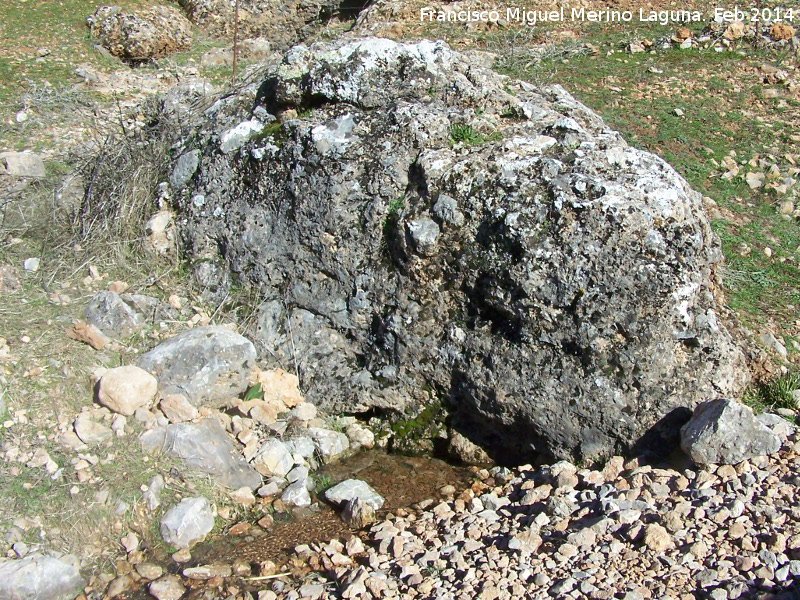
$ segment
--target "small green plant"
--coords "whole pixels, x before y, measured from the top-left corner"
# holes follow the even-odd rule
[[[404,206],[403,196],[401,196],[391,201],[389,205],[389,214],[395,214],[399,212]]]
[[[478,132],[469,124],[464,125],[452,124],[449,129],[451,141],[454,144],[462,143],[468,146],[475,146],[490,142],[502,140],[502,135],[496,131],[488,135],[482,134]]]
[[[256,383],[247,390],[243,399],[245,402],[256,399],[264,399],[264,393],[262,389],[260,383]]]
[[[330,488],[333,484],[331,477],[325,474],[318,474],[314,476],[314,493],[318,496],[325,491]]]

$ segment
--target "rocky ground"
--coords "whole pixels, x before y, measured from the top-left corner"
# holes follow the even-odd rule
[[[616,456],[597,469],[579,468],[565,461],[542,467],[474,469],[475,479],[469,488],[442,487],[439,496],[395,511],[367,529],[325,542],[298,545],[286,564],[234,560],[230,556],[188,568],[142,562],[135,547],[130,551],[128,573],[111,582],[109,596],[130,586],[141,586],[161,600],[183,596],[273,599],[322,598],[594,598],[598,599],[695,598],[797,598],[796,580],[800,579],[800,531],[795,500],[798,482],[794,472],[800,444],[795,428],[779,417],[761,418],[773,427],[752,435],[782,448],[771,456],[753,456],[734,465],[724,464],[696,468],[684,457],[675,459],[690,466],[650,465]],[[686,447],[690,453],[729,446],[716,436],[727,425],[716,423],[711,439]],[[728,414],[725,421],[747,426],[741,419]],[[737,450],[725,458],[742,458]],[[185,559],[176,554],[172,559],[179,563]]]

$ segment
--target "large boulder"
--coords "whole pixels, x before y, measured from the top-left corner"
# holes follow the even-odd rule
[[[163,5],[158,5],[131,12],[125,12],[118,6],[103,6],[98,8],[93,15],[87,18],[87,23],[93,36],[98,39],[101,45],[113,55],[121,59],[131,61],[139,61],[162,58],[175,52],[189,50],[192,40],[192,24],[177,8]]]
[[[187,120],[197,134],[176,143],[174,157],[201,148],[197,169],[175,197],[184,248],[198,266],[215,264],[217,287],[237,279],[251,281],[264,296],[255,316],[254,340],[266,362],[297,373],[306,399],[332,412],[409,411],[442,399],[464,435],[506,460],[527,459],[543,451],[557,457],[600,455],[633,448],[640,452],[677,442],[677,430],[689,408],[718,396],[737,396],[749,379],[743,355],[724,324],[716,269],[723,257],[698,195],[663,159],[630,146],[598,116],[556,85],[539,88],[497,75],[437,42],[402,43],[370,38],[294,47],[256,82]],[[269,123],[232,151],[222,152],[221,143],[243,124]]]
[[[681,448],[698,464],[736,464],[754,457],[769,455],[779,451],[781,447],[781,438],[770,427],[755,416],[752,409],[738,402],[726,399],[719,399],[697,406],[691,419],[681,429]]]
[[[264,37],[273,49],[284,50],[318,30],[321,24],[339,11],[341,4],[339,0],[248,0],[239,0],[239,39]],[[229,39],[233,37],[235,22],[235,6],[228,0],[178,0],[193,22],[209,33],[218,38]],[[353,18],[368,0],[357,0],[347,7]],[[243,44],[244,57],[248,57],[248,44]]]
[[[244,391],[248,386],[250,374],[256,358],[256,351],[252,343],[240,335],[218,325],[195,328],[168,339],[149,352],[141,356],[138,362],[139,367],[153,374],[158,380],[159,388],[164,395],[182,394],[195,406],[219,406]]]
[[[143,434],[141,440],[145,449],[167,453],[180,459],[189,467],[211,475],[217,483],[231,489],[246,487],[253,490],[261,486],[262,478],[243,458],[216,419],[205,419],[198,424],[182,423],[169,425],[163,428],[156,428]]]
[[[85,583],[77,568],[73,565],[52,557],[39,554],[33,554],[18,560],[11,560],[0,563],[0,598],[7,600],[72,600],[79,594]]]

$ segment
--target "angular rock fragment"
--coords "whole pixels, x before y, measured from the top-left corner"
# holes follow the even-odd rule
[[[354,498],[359,498],[364,502],[376,510],[380,509],[384,502],[383,498],[363,480],[348,479],[328,489],[324,494],[326,499],[330,502],[336,505],[342,505],[346,502]]]
[[[203,540],[214,527],[214,513],[208,501],[204,497],[184,498],[179,504],[167,511],[160,523],[160,532],[165,542],[179,548],[189,548],[198,542]]]
[[[115,338],[127,338],[141,328],[144,324],[142,316],[124,302],[117,292],[103,291],[92,297],[84,312],[86,321],[97,328],[105,335]]]
[[[12,600],[73,600],[83,587],[85,583],[76,567],[51,557],[38,554],[32,554],[18,560],[11,560],[0,563],[0,597]]]
[[[211,475],[218,483],[230,489],[237,489],[244,487],[254,490],[261,486],[262,478],[241,456],[217,420],[209,418],[197,424],[186,423],[174,424],[150,430],[141,436],[141,441],[146,450],[166,453],[181,459],[189,467]]]
[[[192,329],[167,340],[139,358],[138,366],[155,375],[158,380],[159,388],[165,395],[182,394],[195,406],[220,406],[226,401],[240,394],[247,388],[250,372],[255,361],[256,353],[252,343],[242,336],[220,326],[206,326]]]
[[[740,403],[726,399],[719,399],[699,405],[695,410],[692,419],[681,428],[681,448],[698,464],[736,464],[755,457],[772,454],[780,450],[781,440],[775,433],[757,419],[750,408]]]

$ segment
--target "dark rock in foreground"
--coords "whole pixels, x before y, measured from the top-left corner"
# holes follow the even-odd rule
[[[184,244],[211,296],[222,299],[230,280],[245,279],[259,287],[265,301],[258,307],[257,344],[266,361],[298,371],[307,399],[330,411],[407,410],[444,398],[459,429],[504,460],[521,460],[537,453],[592,456],[634,447],[639,451],[676,441],[678,415],[700,402],[740,393],[748,378],[743,356],[720,318],[714,269],[723,257],[696,192],[662,159],[629,146],[597,116],[558,86],[540,88],[510,80],[478,66],[441,43],[400,44],[388,40],[368,39],[294,47],[260,82],[224,98],[194,118],[195,135],[183,138],[174,158],[200,150],[198,165],[176,196]]]

